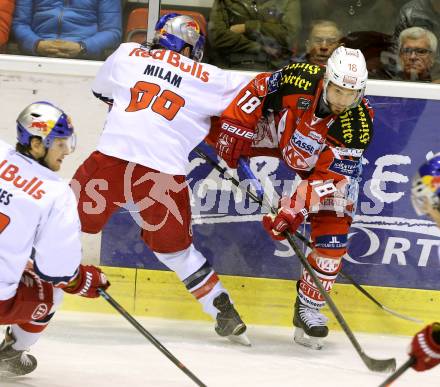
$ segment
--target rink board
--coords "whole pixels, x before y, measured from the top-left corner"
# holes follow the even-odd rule
[[[343,268],[361,284],[401,288],[413,288],[439,291],[440,285],[438,274],[440,267],[439,251],[440,243],[440,231],[429,219],[416,216],[410,201],[411,180],[428,153],[440,150],[438,119],[440,110],[440,101],[376,96],[369,98],[376,111],[373,141],[365,156],[357,211],[349,236],[348,254],[344,260]],[[262,213],[260,207],[245,197],[200,158],[192,154],[188,177],[193,193],[194,243],[202,252],[220,274],[275,279],[298,279],[300,272],[299,262],[288,245],[272,241],[266,234],[260,224]],[[101,263],[105,265],[141,268],[156,270],[167,270],[139,239],[139,221],[133,207],[127,206],[114,215],[103,232],[101,248]],[[267,193],[276,201],[280,192],[289,193],[296,184],[295,177],[278,159],[265,157],[251,159],[251,167],[256,175],[263,181]],[[239,179],[244,180],[245,176],[239,171]],[[213,153],[208,147],[204,146],[205,151]],[[272,196],[274,184],[277,192]]]
[[[438,85],[368,80],[367,93],[374,95],[370,99],[376,111],[375,133],[372,146],[365,155],[368,163],[365,167],[358,212],[352,231],[349,254],[344,261],[344,269],[387,306],[427,320],[438,320],[438,274],[440,266],[438,250],[440,233],[427,218],[417,218],[411,208],[409,199],[410,179],[427,152],[440,150],[438,120],[440,108]],[[293,279],[299,279],[299,264],[286,244],[273,244],[260,227],[261,212],[253,207],[199,159],[194,158],[189,166],[194,190],[195,245],[200,248],[220,274],[249,323],[271,323],[290,326],[291,308],[295,293]],[[61,173],[68,180],[80,163],[94,150],[106,113],[106,105],[94,99],[90,91],[91,82],[101,62],[3,55],[0,62],[2,91],[9,96],[0,107],[3,119],[0,125],[1,137],[13,144],[15,140],[13,128],[20,107],[36,100],[49,100],[67,109],[74,119],[79,142],[76,153],[67,160]],[[113,286],[110,291],[130,310],[139,314],[176,315],[198,319],[206,318],[184,289],[182,284],[157,261],[139,240],[139,229],[130,214],[122,212],[115,215],[103,234],[100,259],[102,264],[147,269],[141,270],[120,268],[110,269]],[[414,327],[383,312],[349,286],[336,284],[335,299],[349,321],[362,330],[414,333]],[[264,158],[252,160],[251,166],[259,178],[271,177],[271,184],[280,181],[278,188],[287,191],[295,177],[274,159]],[[103,301],[85,300],[75,297],[66,297],[66,307],[105,311],[112,311]],[[94,258],[94,245],[86,244],[85,259]],[[145,282],[135,284],[135,277],[147,276]],[[371,178],[384,180],[385,186],[372,182]],[[379,209],[378,213],[367,213],[370,207]],[[383,196],[383,207],[377,197]],[[172,296],[163,294],[167,288]]]
[[[367,151],[360,191],[357,213],[350,233],[348,254],[344,258],[343,269],[388,307],[427,321],[438,320],[440,283],[439,279],[440,261],[439,254],[440,232],[433,222],[423,217],[417,217],[412,208],[409,195],[412,177],[428,152],[440,150],[440,138],[437,125],[440,101],[389,97],[371,97],[371,101],[376,110],[375,133],[371,147]],[[295,291],[295,282],[300,276],[300,264],[287,243],[273,242],[261,228],[261,209],[242,195],[201,159],[192,154],[189,172],[190,185],[193,191],[194,242],[221,276],[225,285],[232,293],[241,313],[248,323],[290,325]],[[192,301],[181,283],[156,259],[139,238],[139,224],[132,207],[128,207],[115,214],[103,232],[101,250],[101,263],[110,266],[121,266],[148,270],[136,270],[137,279],[133,311],[140,314],[173,318],[206,319],[196,302]],[[355,290],[353,285],[336,284],[333,294],[336,301],[353,329],[360,331],[411,334],[419,325],[398,319],[384,312]],[[270,187],[275,184],[277,192],[291,192],[296,183],[295,176],[275,158],[256,158],[251,160],[251,169],[265,184],[266,193],[276,198]],[[245,176],[239,171],[238,179],[244,180]],[[337,323],[332,319],[331,324],[335,329]],[[214,156],[213,152],[205,146],[205,150]],[[307,226],[302,232],[308,233]]]
[[[386,306],[394,310],[424,320],[421,324],[410,322],[394,317],[376,306],[350,285],[336,284],[332,294],[333,298],[352,330],[366,332],[411,335],[425,324],[439,319],[440,301],[436,291],[372,286],[365,286],[365,289]],[[112,284],[109,292],[129,313],[139,316],[159,317],[186,320],[210,320],[202,311],[200,304],[196,302],[173,273],[165,271],[108,267],[103,267]],[[256,278],[222,275],[221,280],[228,289],[241,316],[247,324],[256,324],[286,326],[292,326],[292,308],[296,293],[295,281],[288,280]],[[103,299],[95,300],[66,295],[63,308],[67,310],[109,313],[118,313]],[[329,318],[329,328],[338,330],[341,328],[327,307],[325,313]]]

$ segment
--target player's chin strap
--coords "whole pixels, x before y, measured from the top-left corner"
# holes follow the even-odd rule
[[[251,170],[248,163],[242,158],[238,160],[240,166],[255,189],[256,193],[254,193],[247,187],[245,192],[253,201],[270,210],[272,214],[277,214],[277,209],[270,205],[270,201],[266,196],[263,188],[259,180],[255,176]],[[402,314],[391,309],[381,303],[359,284],[348,274],[341,270],[339,274],[354,286],[359,291],[381,309],[401,319],[418,323],[422,323],[422,320]],[[235,185],[244,191],[244,188],[237,179],[235,179],[227,169],[222,167],[208,155],[199,148],[193,150],[202,158],[205,160]],[[293,235],[312,249],[313,247],[309,239],[298,231]]]
[[[347,336],[364,363],[370,371],[381,372],[385,372],[394,371],[396,368],[396,361],[394,358],[386,359],[375,359],[370,357],[365,353],[342,315],[335,304],[331,297],[324,288],[321,282],[294,238],[289,232],[285,231],[284,234],[299,260],[314,282],[316,286],[344,332]],[[216,169],[225,175],[235,185],[241,188],[238,180],[231,176],[226,169],[219,166],[217,162],[213,160],[207,155],[200,148],[196,148],[195,151],[198,155],[210,163]],[[257,196],[247,189],[246,194],[262,206],[263,204],[263,198],[258,198]],[[276,210],[270,206],[268,207],[272,210]],[[257,181],[257,179],[253,176],[253,180]]]

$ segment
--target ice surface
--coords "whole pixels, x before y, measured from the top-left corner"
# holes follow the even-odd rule
[[[293,329],[276,327],[258,326],[248,326],[248,335],[253,344],[250,348],[237,345],[216,335],[211,323],[143,318],[137,320],[151,333],[189,369],[208,386],[229,386],[270,386],[349,387],[378,386],[388,375],[369,372],[343,333],[331,331],[323,350],[318,351],[305,348],[293,343]],[[38,368],[31,374],[11,382],[2,380],[0,386],[5,387],[19,386],[28,387],[77,387],[150,386],[154,387],[173,386],[196,386],[187,376],[119,315],[112,315],[66,312],[59,312],[41,339],[30,352],[38,358]],[[368,356],[379,358],[396,357],[399,367],[406,359],[406,350],[411,337],[404,337],[355,334]],[[394,383],[392,387],[440,387],[440,366],[435,369],[421,373],[409,370]]]

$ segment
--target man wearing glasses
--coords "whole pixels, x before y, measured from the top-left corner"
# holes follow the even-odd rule
[[[402,31],[399,36],[399,48],[400,70],[395,78],[400,80],[430,82],[440,82],[440,75],[436,69],[437,65],[435,64],[438,42],[436,36],[430,31],[420,27],[411,27]]]
[[[317,65],[326,65],[328,59],[336,48],[340,45],[340,41],[342,37],[342,33],[335,22],[327,20],[316,20],[311,26],[310,32],[308,38],[305,43],[306,49],[306,53],[292,60],[296,62],[306,62]]]

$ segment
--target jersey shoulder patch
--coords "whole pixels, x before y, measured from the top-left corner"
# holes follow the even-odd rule
[[[324,67],[307,63],[291,63],[283,68],[281,74],[280,86],[283,94],[285,95],[290,94],[304,94],[313,95],[315,92],[319,81],[323,78],[325,71]]]
[[[329,142],[333,142],[335,146],[343,146],[349,148],[366,149],[371,141],[373,134],[373,125],[372,116],[370,113],[371,107],[365,105],[362,101],[357,107],[353,108],[338,116],[338,117],[330,126],[327,136]]]
[[[275,71],[277,72],[272,73],[267,82],[267,94],[270,94],[275,92],[279,90],[280,85],[282,77],[282,70]]]

